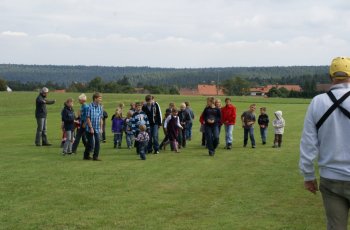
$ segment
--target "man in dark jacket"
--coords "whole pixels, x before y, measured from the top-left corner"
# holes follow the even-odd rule
[[[37,122],[37,129],[35,143],[36,146],[41,146],[41,145],[45,146],[49,146],[51,145],[48,141],[46,132],[47,122],[46,117],[47,119],[47,113],[46,104],[54,104],[56,100],[47,100],[46,98],[49,91],[47,87],[43,87],[40,92],[40,93],[36,99],[36,107],[35,114]]]
[[[149,121],[150,127],[150,139],[148,145],[148,153],[152,153],[152,146],[153,148],[154,154],[158,154],[159,152],[158,129],[161,127],[162,123],[162,116],[160,107],[158,103],[154,101],[154,97],[148,94],[145,98],[146,103],[144,104],[142,108],[143,112],[147,115]]]

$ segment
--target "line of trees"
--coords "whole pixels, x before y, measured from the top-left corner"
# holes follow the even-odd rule
[[[47,87],[51,90],[64,89],[68,92],[95,92],[97,91],[107,93],[128,93],[132,94],[137,92],[135,88],[130,83],[127,77],[125,75],[122,79],[115,81],[105,81],[100,77],[96,77],[90,81],[86,83],[82,82],[73,82],[66,87],[65,85],[61,84],[54,83],[50,81],[45,83],[41,82],[30,82],[8,81],[0,78],[0,91],[6,91],[9,85],[13,91],[35,91],[43,87]],[[155,94],[179,94],[179,88],[176,86],[168,86],[146,85],[140,85],[139,83],[139,87],[143,89],[144,92]]]

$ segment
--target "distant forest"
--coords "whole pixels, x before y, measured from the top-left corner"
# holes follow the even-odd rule
[[[48,82],[56,84],[66,88],[74,82],[86,83],[99,76],[105,82],[117,82],[126,77],[132,87],[142,87],[146,85],[162,86],[193,87],[200,83],[221,83],[233,78],[238,77],[250,82],[250,86],[258,86],[268,84],[297,84],[302,85],[311,79],[315,82],[320,83],[328,83],[328,66],[309,66],[269,67],[237,67],[215,68],[162,68],[140,67],[116,67],[94,66],[67,66],[45,65],[28,65],[6,64],[0,64],[0,78],[5,79],[8,83],[12,82],[16,82],[32,84],[36,82],[44,83]]]

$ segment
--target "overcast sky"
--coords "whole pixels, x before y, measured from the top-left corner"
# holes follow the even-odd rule
[[[254,66],[327,65],[334,56],[350,56],[350,0],[186,0],[62,0],[58,1],[44,0],[0,0],[0,63],[27,64],[80,65],[172,67],[209,67]]]

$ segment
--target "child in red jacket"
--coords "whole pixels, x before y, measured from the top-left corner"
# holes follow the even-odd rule
[[[221,108],[222,118],[222,124],[224,125],[225,129],[225,136],[226,144],[225,148],[228,149],[232,149],[233,136],[233,132],[234,126],[236,122],[236,107],[231,103],[231,99],[230,98],[226,98],[225,101],[225,106]]]

